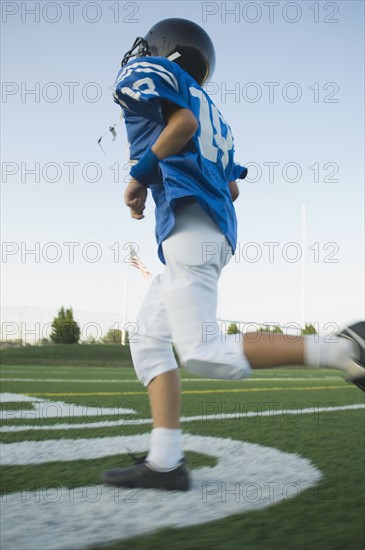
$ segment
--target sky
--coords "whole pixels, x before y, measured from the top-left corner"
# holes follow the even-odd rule
[[[129,243],[134,243],[143,262],[154,276],[162,271],[154,236],[154,204],[149,196],[144,221],[132,220],[123,201],[128,156],[125,130],[122,123],[116,127],[118,136],[114,143],[109,132],[102,141],[104,154],[96,142],[120,116],[120,109],[112,100],[113,83],[125,52],[130,48],[136,36],[144,36],[155,22],[168,17],[187,17],[204,27],[213,40],[217,59],[215,73],[205,87],[231,127],[235,139],[236,161],[249,166],[249,177],[240,184],[240,196],[235,204],[238,218],[238,245],[235,257],[224,270],[220,284],[219,319],[264,323],[313,323],[321,333],[330,335],[336,328],[364,317],[363,275],[364,79],[363,1],[233,2],[168,1],[146,2],[79,2],[2,2],[1,74],[2,80],[1,120],[2,210],[2,337],[9,338],[22,321],[30,331],[36,322],[46,325],[61,306],[72,307],[81,325],[100,322],[103,329],[134,320],[150,283],[134,268],[125,266]]]

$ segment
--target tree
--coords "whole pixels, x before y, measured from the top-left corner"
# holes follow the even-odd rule
[[[239,334],[241,332],[237,324],[238,323],[232,323],[228,326],[227,330],[227,334]]]
[[[97,340],[94,336],[90,335],[89,335],[86,340],[82,340],[81,343],[83,345],[92,345],[101,344],[102,342],[101,340]]]
[[[122,342],[122,331],[118,329],[110,329],[107,333],[102,339],[102,343],[107,344],[121,344]]]
[[[313,324],[307,324],[306,322],[304,330],[302,327],[301,332],[301,334],[304,335],[313,334],[317,334],[317,332]]]
[[[54,318],[52,325],[52,332],[50,336],[50,340],[54,343],[59,344],[74,344],[79,342],[80,336],[80,328],[78,323],[74,320],[73,316],[73,312],[72,308],[66,310],[62,306],[58,313],[57,317]]]
[[[42,346],[46,346],[52,344],[52,343],[49,338],[44,337],[42,338],[38,341],[38,345]]]
[[[276,325],[277,326],[271,326],[273,327],[267,326],[261,327],[259,328],[259,332],[266,332],[282,334],[283,332],[283,331],[280,327]]]

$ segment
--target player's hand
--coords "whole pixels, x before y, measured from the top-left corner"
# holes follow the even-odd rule
[[[139,220],[144,218],[143,212],[145,208],[145,204],[147,196],[147,188],[136,180],[132,178],[125,191],[124,196],[125,203],[130,209],[132,218]]]

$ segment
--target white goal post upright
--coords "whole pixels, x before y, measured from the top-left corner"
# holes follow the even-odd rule
[[[305,329],[306,321],[306,207],[305,203],[302,203],[301,214],[302,252],[302,296],[301,319],[302,317],[301,324],[304,330]]]
[[[122,316],[121,339],[121,345],[124,346],[126,345],[127,336],[127,332],[125,328],[127,320],[127,305],[128,287],[129,271],[130,265],[126,261],[124,264],[123,291],[123,295],[122,300],[123,300],[122,309]]]

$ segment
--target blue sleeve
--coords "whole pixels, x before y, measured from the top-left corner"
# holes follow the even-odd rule
[[[242,166],[239,164],[234,164],[233,168],[231,172],[231,177],[230,181],[238,179],[240,179],[242,180],[246,178],[248,171],[246,167]]]
[[[226,168],[226,173],[227,181],[233,181],[238,179],[242,180],[246,178],[248,172],[247,168],[235,162],[235,150],[233,144],[233,135],[232,138],[232,148],[230,149],[228,154],[229,156],[228,164]]]
[[[135,114],[161,122],[161,100],[168,101],[177,105],[183,108],[189,108],[188,104],[179,92],[179,85],[178,76],[173,69],[173,63],[164,58],[156,57],[141,58],[126,65],[119,73],[116,82],[116,87],[114,95],[114,100],[121,105],[122,108]]]

